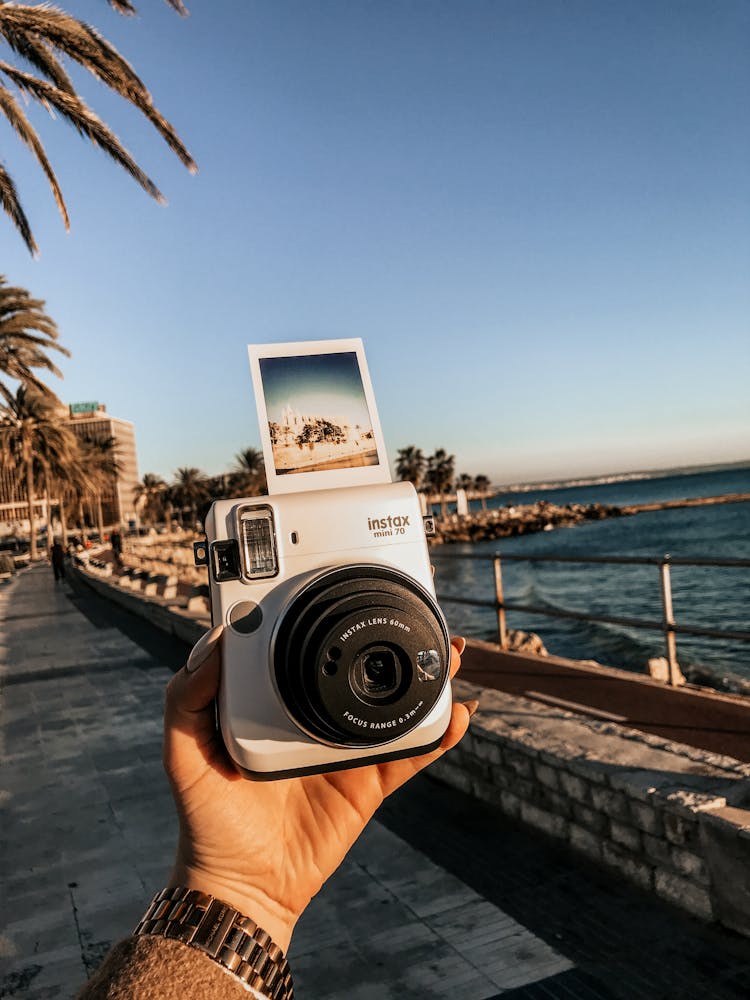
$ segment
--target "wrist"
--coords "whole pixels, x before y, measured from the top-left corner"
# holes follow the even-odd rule
[[[282,949],[261,926],[227,902],[199,890],[181,886],[165,888],[156,893],[133,932],[134,938],[155,937],[180,943],[190,949],[201,953],[232,975],[256,996],[276,1000],[293,1000],[294,991],[291,970]],[[199,977],[215,979],[206,966],[202,964]],[[188,954],[180,954],[180,962],[189,968],[190,960]]]
[[[196,866],[187,864],[178,858],[176,862],[167,885],[171,887],[181,886],[208,894],[228,904],[251,919],[270,935],[273,941],[287,954],[292,933],[299,915],[291,912],[269,897],[261,890]]]

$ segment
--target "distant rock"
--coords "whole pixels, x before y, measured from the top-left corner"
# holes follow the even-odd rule
[[[665,657],[655,657],[648,660],[646,671],[653,679],[666,683],[671,683],[670,675],[669,660]],[[678,664],[676,667],[676,685],[683,685],[687,682]]]
[[[546,657],[548,653],[541,638],[538,634],[517,629],[510,629],[506,631],[507,639],[507,650],[510,652],[518,652],[531,654]]]

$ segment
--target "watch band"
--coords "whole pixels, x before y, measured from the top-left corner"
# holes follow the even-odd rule
[[[199,891],[182,887],[165,888],[157,893],[134,931],[134,935],[155,935],[176,940],[202,951],[256,990],[272,1000],[293,1000],[293,986],[291,972],[283,952],[272,940],[269,934],[253,921],[222,901]]]

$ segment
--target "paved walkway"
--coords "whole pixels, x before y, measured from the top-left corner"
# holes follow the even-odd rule
[[[299,1000],[416,1000],[443,996],[465,1000],[632,1000],[732,1000],[749,995],[750,942],[701,924],[571,859],[537,836],[510,824],[497,813],[422,777],[390,799],[300,922],[290,954]],[[42,1000],[71,996],[109,947],[135,924],[152,892],[163,884],[171,862],[177,824],[160,761],[162,693],[171,671],[184,661],[185,648],[84,590],[53,584],[51,570],[39,565],[0,587],[0,673],[2,692],[0,892],[4,901],[0,926],[0,997]]]

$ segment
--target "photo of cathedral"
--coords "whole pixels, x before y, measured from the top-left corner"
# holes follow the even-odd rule
[[[353,351],[305,356],[262,358],[260,364],[275,471],[279,475],[360,467],[380,464],[371,420],[367,405],[356,355]]]

